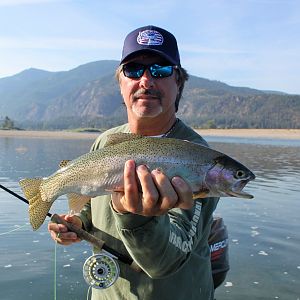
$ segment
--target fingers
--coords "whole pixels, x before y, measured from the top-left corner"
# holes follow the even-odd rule
[[[155,215],[157,210],[158,210],[159,192],[156,186],[152,176],[147,167],[143,165],[141,165],[137,167],[137,176],[140,182],[142,193],[142,197],[140,203],[141,208],[140,211],[145,215]]]
[[[160,169],[156,169],[151,172],[152,178],[152,182],[146,174],[149,170],[145,167],[141,169],[145,172],[143,178],[138,171],[138,178],[140,179],[143,193],[143,199],[142,197],[143,207],[143,211],[146,212],[146,215],[160,215],[165,214],[171,209],[177,207],[183,209],[190,209],[193,207],[194,203],[192,191],[189,185],[181,178],[177,176],[171,179],[171,182],[169,179]]]
[[[122,203],[124,207],[129,212],[134,212],[140,210],[141,210],[141,204],[139,200],[140,196],[139,195],[138,184],[136,174],[136,168],[134,160],[130,160],[125,163],[124,172],[124,196],[122,199]]]
[[[137,210],[140,210],[141,205],[139,202],[139,194],[137,181],[136,177],[135,166],[135,162],[132,160],[130,160],[125,163],[124,172],[124,192],[114,192],[112,195],[112,205],[115,211],[121,213],[125,213],[129,212],[136,213]]]
[[[69,245],[73,243],[81,241],[77,236],[77,234],[73,232],[69,232],[66,226],[62,224],[59,224],[50,222],[48,225],[48,230],[50,234],[52,239],[58,243],[64,245]],[[82,227],[82,223],[80,219],[77,216],[61,215],[62,219],[63,218],[68,222],[72,223],[78,227]]]
[[[178,196],[178,201],[176,207],[183,209],[191,209],[194,205],[193,195],[192,190],[188,184],[181,178],[176,176],[177,177],[173,177],[171,181],[174,188]]]
[[[171,208],[178,207],[184,209],[190,209],[194,204],[192,197],[192,192],[190,187],[184,180],[179,177],[175,177],[170,181],[168,177],[160,170],[157,169],[150,172],[145,165],[140,165],[136,167],[134,161],[131,160],[126,162],[124,170],[124,193],[114,193],[112,197],[112,205],[115,210],[122,213],[129,212],[136,214],[147,216],[152,216],[166,214]]]
[[[178,200],[178,196],[171,183],[168,177],[159,170],[157,169],[151,172],[152,177],[156,187],[159,193],[159,201],[157,201],[157,205],[159,209],[159,213],[162,214],[166,213],[169,210],[173,208],[177,205]]]

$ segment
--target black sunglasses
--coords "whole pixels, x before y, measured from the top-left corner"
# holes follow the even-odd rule
[[[122,68],[123,72],[124,75],[129,78],[133,78],[136,79],[142,77],[142,76],[147,68],[150,72],[151,76],[155,78],[163,78],[171,76],[173,72],[173,68],[177,68],[177,66],[164,65],[164,66],[157,64],[145,65],[137,63],[127,63],[129,64],[124,64]]]

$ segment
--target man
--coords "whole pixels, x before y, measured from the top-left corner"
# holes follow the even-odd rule
[[[172,299],[206,300],[213,299],[214,288],[212,278],[208,240],[212,219],[212,214],[219,199],[211,198],[192,200],[192,189],[179,176],[169,179],[159,170],[149,171],[145,165],[136,166],[134,160],[128,160],[124,167],[124,192],[92,199],[77,216],[65,216],[66,220],[84,228],[105,241],[107,245],[125,255],[130,255],[143,271],[138,273],[125,264],[120,263],[120,278],[108,289],[101,290],[93,289],[92,299],[142,299],[165,300]],[[175,138],[189,140],[196,143],[207,145],[200,136],[175,117],[185,81],[189,77],[181,65],[176,39],[171,33],[155,26],[146,26],[130,32],[125,39],[120,65],[116,73],[128,115],[128,124],[111,129],[101,135],[94,143],[92,151],[103,147],[110,133],[125,132],[161,138]],[[79,241],[75,233],[67,231],[66,227],[51,223],[48,227],[53,239],[64,245]],[[140,181],[142,192],[138,186]]]

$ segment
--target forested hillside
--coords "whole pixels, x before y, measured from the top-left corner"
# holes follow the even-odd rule
[[[126,113],[114,74],[118,61],[99,61],[83,65],[69,71],[55,72],[33,69],[26,70],[13,76],[0,79],[0,120],[8,116],[18,127],[42,129],[57,129],[81,127],[89,127],[106,128],[126,122]],[[261,91],[245,87],[233,87],[219,81],[214,81],[193,76],[191,76],[185,87],[178,114],[179,117],[195,127],[248,128],[300,128],[300,96],[286,94],[279,92],[271,92]]]

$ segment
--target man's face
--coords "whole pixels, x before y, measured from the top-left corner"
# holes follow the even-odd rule
[[[138,119],[144,118],[167,117],[175,114],[175,102],[178,92],[178,86],[176,80],[176,70],[173,70],[173,74],[171,76],[163,78],[153,78],[147,68],[141,78],[128,78],[121,72],[119,79],[121,93],[124,99],[125,104],[127,108],[129,118],[132,117]],[[155,64],[166,65],[166,63],[160,56],[154,55],[140,55],[126,62],[126,64],[131,62],[147,65]]]

